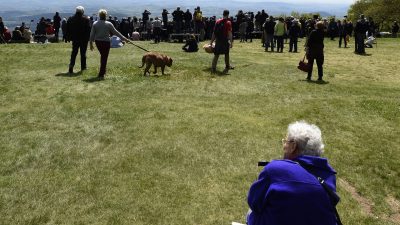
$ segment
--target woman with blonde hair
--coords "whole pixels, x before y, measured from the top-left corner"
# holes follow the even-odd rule
[[[104,79],[106,71],[107,62],[110,49],[111,46],[110,41],[111,35],[115,35],[119,37],[126,42],[130,42],[130,40],[125,37],[119,32],[115,28],[112,23],[106,20],[107,15],[107,11],[103,9],[100,9],[98,15],[99,13],[99,20],[94,23],[91,30],[90,37],[90,49],[93,51],[94,48],[93,43],[94,41],[101,56],[100,70],[98,75],[99,79]]]

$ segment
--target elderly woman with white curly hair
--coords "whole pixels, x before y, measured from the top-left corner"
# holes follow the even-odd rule
[[[338,202],[333,203],[326,189],[330,189],[332,194],[336,192],[336,179],[334,170],[329,164],[326,158],[320,157],[324,149],[324,145],[322,141],[321,130],[315,125],[300,121],[289,125],[286,137],[282,139],[283,151],[283,160],[274,160],[266,165],[256,181],[252,185],[248,194],[248,202],[250,209],[247,219],[248,225],[329,225],[340,224],[335,215],[335,204]],[[326,185],[322,185],[318,178],[323,179]]]

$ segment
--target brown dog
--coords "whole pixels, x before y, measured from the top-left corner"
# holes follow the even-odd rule
[[[165,66],[171,67],[172,65],[172,61],[171,57],[158,53],[152,52],[147,52],[142,58],[142,66],[139,66],[139,68],[142,68],[146,63],[146,67],[144,71],[144,75],[145,77],[147,72],[150,76],[150,72],[149,70],[152,65],[154,65],[154,74],[157,73],[157,67],[161,67],[162,74],[164,75],[164,72]]]

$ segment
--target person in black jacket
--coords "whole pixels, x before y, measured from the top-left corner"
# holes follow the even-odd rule
[[[289,46],[289,52],[293,52],[297,53],[297,48],[298,38],[300,34],[301,29],[299,24],[297,20],[294,20],[292,24],[289,29],[289,35],[290,39]]]
[[[182,51],[183,50],[186,52],[197,52],[198,50],[198,45],[195,35],[192,34],[189,39],[186,40],[186,44],[182,47]]]
[[[347,24],[347,20],[345,20],[347,19],[343,20],[343,24],[339,19],[337,22],[338,27],[339,41],[339,48],[341,48],[342,44],[342,39],[344,42],[344,47],[347,48],[347,40],[346,35],[347,37],[347,31],[346,27],[348,26]]]
[[[315,29],[311,32],[307,41],[306,47],[306,51],[308,62],[309,68],[308,73],[307,80],[311,80],[312,73],[314,60],[316,60],[317,65],[318,69],[318,81],[322,81],[323,73],[324,53],[323,54],[324,45],[323,40],[324,42],[324,22],[320,21],[316,23],[316,29]]]
[[[184,17],[184,12],[179,8],[181,7],[177,7],[177,8],[172,14],[175,27],[175,31],[174,32],[178,34],[181,33],[182,29],[182,24]]]
[[[59,31],[61,27],[61,22],[62,18],[60,17],[59,12],[56,12],[53,18],[53,21],[55,33],[55,37],[58,43],[59,37]]]
[[[67,22],[67,39],[72,41],[72,50],[69,67],[69,73],[73,73],[73,68],[75,64],[76,57],[78,53],[78,50],[80,50],[81,62],[81,70],[86,70],[86,53],[91,29],[90,26],[90,22],[88,17],[84,15],[84,8],[81,6],[76,7],[76,11],[75,15],[69,18]]]
[[[0,43],[6,43],[6,41],[4,39],[3,34],[5,30],[5,25],[4,25],[2,17],[0,17]]]
[[[360,54],[365,54],[364,40],[366,37],[366,33],[369,29],[368,25],[363,14],[362,15],[361,13],[360,18],[357,22],[354,29],[355,37],[355,53]]]
[[[270,16],[266,21],[263,26],[265,35],[265,51],[268,51],[268,48],[271,47],[271,50],[273,53],[274,49],[274,32],[275,24],[276,24],[274,20],[273,16]]]
[[[396,20],[395,22],[394,20],[394,24],[392,26],[392,36],[393,38],[397,38],[397,34],[399,30],[399,26]]]

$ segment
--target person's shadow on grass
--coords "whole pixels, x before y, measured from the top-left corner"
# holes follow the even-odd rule
[[[230,75],[229,70],[227,72],[219,71],[218,70],[214,72],[212,72],[211,68],[207,68],[203,69],[203,72],[206,72],[216,76],[225,76]]]
[[[355,55],[364,56],[370,56],[373,54],[367,53],[354,53]]]
[[[329,84],[329,82],[324,80],[313,80],[312,80],[303,79],[298,81],[301,81],[306,82],[312,84],[324,85]]]
[[[72,74],[68,72],[64,73],[60,73],[54,75],[57,77],[76,77],[81,75],[82,73],[82,71],[78,71],[80,72],[72,73]]]
[[[104,81],[104,78],[96,77],[91,77],[93,78],[84,79],[83,81],[88,83],[92,83],[97,82]]]

